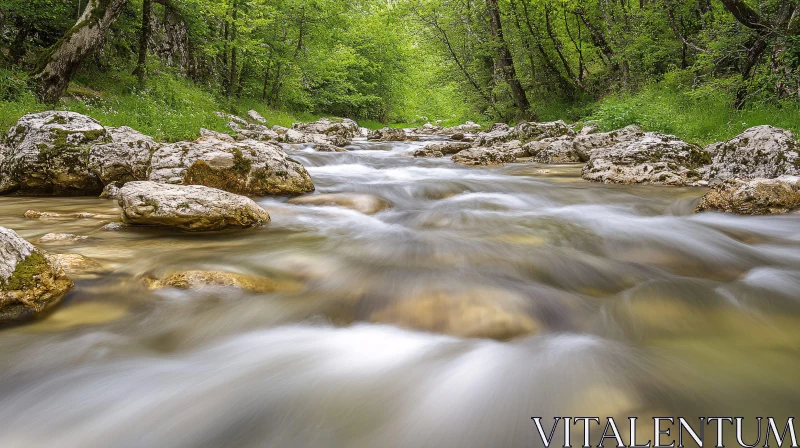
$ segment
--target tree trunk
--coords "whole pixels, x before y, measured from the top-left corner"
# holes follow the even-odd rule
[[[148,49],[148,42],[150,38],[152,30],[151,27],[151,18],[152,0],[143,0],[142,7],[142,17],[141,30],[139,42],[138,58],[137,65],[133,73],[137,78],[140,86],[144,86],[146,75],[146,61]]]
[[[56,44],[49,48],[41,58],[39,63],[33,74],[33,78],[36,84],[37,94],[43,103],[56,104],[84,59],[102,45],[106,32],[111,25],[119,16],[128,0],[89,0],[85,10],[77,22]]]
[[[530,105],[521,84],[517,78],[513,58],[505,41],[503,33],[498,2],[497,0],[486,0],[490,18],[491,32],[497,47],[496,65],[500,70],[509,86],[515,103],[523,116],[528,116],[530,112]]]
[[[231,60],[228,85],[229,88],[227,92],[229,96],[236,91],[237,73],[237,56],[238,50],[236,45],[237,31],[236,23],[237,17],[237,0],[233,0],[232,7],[231,37]]]

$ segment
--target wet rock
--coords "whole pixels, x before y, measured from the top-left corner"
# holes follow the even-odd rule
[[[321,152],[344,152],[347,151],[343,148],[332,144],[326,143],[314,143],[313,146],[314,150]]]
[[[136,180],[146,180],[147,178],[151,155],[160,145],[151,138],[131,128],[125,126],[116,128],[112,127],[106,128],[111,140],[109,143],[92,145],[89,150],[88,163],[88,169],[93,174],[105,185],[111,182],[124,182]]]
[[[71,243],[79,241],[88,239],[88,236],[83,236],[71,234],[61,233],[48,233],[39,238],[38,241],[40,243]]]
[[[714,156],[706,177],[707,179],[754,178],[762,178],[769,179],[784,175],[800,175],[800,145],[791,131],[764,125],[753,127],[746,130],[741,134],[725,142],[720,142],[709,145],[705,148]]]
[[[374,312],[368,319],[372,322],[396,325],[401,327],[468,338],[488,338],[500,340],[508,340],[513,338],[537,333],[540,329],[539,323],[525,313],[513,302],[518,299],[506,300],[508,293],[484,288],[474,288],[457,292],[441,291],[427,292],[416,297],[401,300],[381,310]]]
[[[119,199],[119,189],[121,188],[122,184],[118,182],[112,182],[105,186],[99,197],[99,198],[104,199]]]
[[[123,230],[131,226],[128,224],[117,222],[113,222],[111,223],[106,224],[100,228],[102,229],[100,230],[107,231],[118,231]]]
[[[97,274],[105,271],[106,269],[94,259],[78,254],[47,254],[47,258],[53,265],[57,265],[65,272],[70,275],[77,277]]]
[[[414,152],[414,157],[442,157],[445,155],[455,154],[462,150],[471,148],[471,144],[466,142],[447,142],[443,143],[428,145]]]
[[[528,157],[531,157],[533,161],[540,163],[551,164],[579,162],[583,161],[578,153],[574,148],[572,137],[561,136],[563,137],[547,138],[527,143],[523,147]]]
[[[404,141],[408,140],[408,137],[403,129],[393,128],[386,127],[386,128],[371,131],[368,135],[368,140],[381,141]]]
[[[146,181],[128,182],[120,191],[119,205],[122,209],[122,220],[126,223],[136,225],[152,225],[173,227],[193,231],[203,231],[260,226],[270,221],[270,215],[249,198],[213,188],[196,185],[178,185],[162,184]]]
[[[37,313],[59,302],[66,292],[73,287],[73,283],[58,266],[53,265],[46,257],[44,252],[36,248],[13,231],[4,227],[0,227],[0,319],[16,319],[32,313]]]
[[[609,183],[620,183],[624,184],[643,183],[671,185],[696,185],[701,181],[703,168],[710,162],[710,155],[698,145],[687,143],[674,136],[657,133],[646,133],[640,137],[620,142],[610,148],[598,148],[591,151],[590,159],[582,170],[582,176],[585,180]]]
[[[480,147],[463,150],[453,156],[453,161],[462,165],[475,166],[501,166],[507,163],[515,162],[516,157],[511,153],[490,148],[485,148]]]
[[[390,202],[378,196],[369,194],[357,193],[333,193],[331,194],[323,194],[299,197],[291,199],[287,202],[298,205],[339,206],[349,208],[365,214],[374,214],[393,206]]]
[[[296,292],[302,290],[303,286],[297,282],[286,280],[279,281],[266,277],[227,272],[195,270],[170,274],[160,279],[149,277],[143,278],[145,285],[152,290],[170,287],[181,289],[196,289],[208,287],[230,287],[256,293],[285,292]]]
[[[314,186],[310,176],[303,165],[287,156],[281,147],[276,144],[251,140],[235,142],[226,141],[211,137],[202,137],[194,142],[180,142],[161,147],[152,155],[150,181],[189,185],[202,185],[235,193],[254,196],[273,195],[294,195],[314,191]]]
[[[573,149],[577,154],[581,161],[588,161],[592,150],[599,148],[609,148],[623,141],[631,141],[642,137],[645,133],[638,126],[632,125],[624,128],[613,131],[602,133],[593,133],[587,134],[582,132],[573,139]]]
[[[783,176],[773,179],[754,179],[750,180],[730,179],[711,188],[703,197],[695,210],[696,212],[713,211],[729,212],[747,215],[758,215],[787,213],[800,208],[800,177],[794,176]]]
[[[105,128],[97,121],[87,116],[72,112],[58,111],[48,111],[24,116],[7,132],[5,152],[0,157],[4,189],[0,193],[7,193],[18,189],[22,194],[65,195],[98,194],[103,186],[99,179],[90,172],[87,161],[91,145],[111,143],[111,137]]]
[[[247,113],[249,119],[258,123],[265,124],[267,121],[261,114],[254,110],[249,110]]]
[[[436,149],[436,145],[431,145],[419,149],[414,151],[413,155],[414,157],[429,158],[440,158],[445,156],[441,151]]]
[[[450,136],[450,139],[454,141],[460,141],[464,139],[465,137],[466,136],[462,133],[455,133]]]

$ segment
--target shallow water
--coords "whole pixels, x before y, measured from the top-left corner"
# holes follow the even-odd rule
[[[108,272],[76,277],[76,286],[55,311],[34,323],[4,327],[0,336],[0,447],[24,447],[511,447],[540,445],[530,416],[746,416],[788,416],[797,410],[800,398],[796,374],[800,359],[800,215],[757,217],[691,213],[704,189],[605,185],[581,181],[579,165],[514,164],[496,168],[465,168],[444,159],[414,159],[410,154],[423,143],[356,143],[348,153],[318,153],[295,146],[288,151],[308,168],[320,193],[355,192],[378,194],[395,206],[372,216],[341,208],[292,205],[277,197],[257,200],[273,217],[266,228],[208,234],[191,234],[149,229],[102,232],[103,219],[24,219],[24,210],[118,214],[114,202],[92,198],[0,198],[0,223],[32,241],[50,231],[89,236],[81,242],[41,244],[50,253],[78,253],[98,260]],[[374,323],[384,310],[430,296],[455,298],[436,313],[464,313],[459,300],[474,301],[535,322],[535,333],[505,341],[457,337]],[[148,291],[141,279],[190,269],[227,271],[258,275],[301,287],[264,295],[220,288]],[[449,334],[466,331],[455,324]]]

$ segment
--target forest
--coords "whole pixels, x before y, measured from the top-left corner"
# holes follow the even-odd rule
[[[24,113],[58,107],[90,114],[113,124],[127,124],[168,141],[195,135],[199,127],[221,128],[212,112],[223,109],[234,114],[254,107],[277,124],[326,115],[354,118],[371,128],[387,123],[462,122],[469,119],[484,124],[522,120],[595,119],[606,129],[635,124],[703,142],[732,135],[754,124],[772,124],[797,130],[800,88],[800,4],[795,0],[618,0],[69,0],[1,0],[0,5],[0,124],[5,129]]]

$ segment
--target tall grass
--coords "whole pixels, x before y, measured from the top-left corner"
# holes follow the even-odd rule
[[[610,130],[633,124],[639,125],[646,130],[658,131],[676,135],[686,140],[704,144],[728,139],[753,126],[768,124],[778,127],[790,129],[796,133],[800,130],[800,103],[793,101],[751,104],[742,110],[733,109],[733,96],[724,86],[712,85],[696,89],[682,88],[669,82],[662,82],[647,87],[634,94],[608,96],[589,108],[589,118],[597,120],[600,127],[605,130]]]

